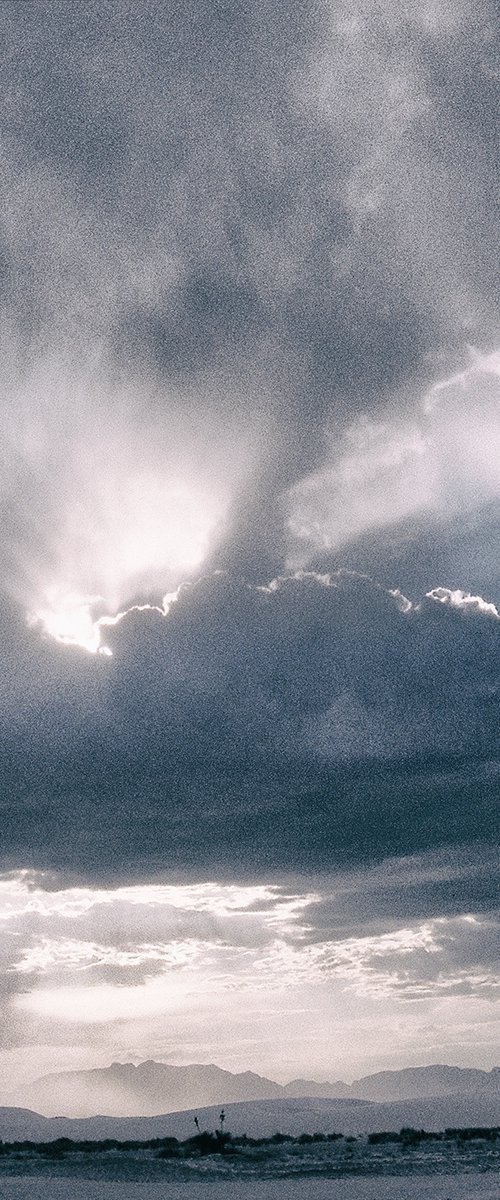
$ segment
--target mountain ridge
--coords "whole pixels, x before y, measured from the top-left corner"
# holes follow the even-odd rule
[[[49,1116],[89,1117],[99,1112],[102,1116],[147,1117],[197,1108],[263,1100],[281,1100],[302,1098],[358,1100],[387,1103],[460,1094],[472,1096],[478,1094],[500,1095],[500,1066],[489,1071],[438,1064],[379,1072],[357,1079],[350,1085],[340,1081],[329,1082],[295,1079],[283,1085],[251,1071],[233,1073],[212,1064],[189,1064],[185,1066],[161,1063],[151,1059],[138,1063],[112,1063],[109,1067],[78,1071],[57,1072],[42,1076],[26,1090],[27,1105]]]

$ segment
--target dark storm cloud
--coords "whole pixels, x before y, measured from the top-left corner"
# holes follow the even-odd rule
[[[367,983],[410,1000],[420,1000],[433,996],[476,996],[491,1000],[497,1000],[500,984],[498,945],[500,929],[498,912],[481,921],[470,917],[430,922],[428,928],[430,935],[428,944],[399,947],[384,943],[384,939],[367,948],[363,964]]]
[[[482,920],[469,916],[440,920],[432,920],[416,928],[385,933],[378,937],[326,944],[320,958],[324,972],[342,975],[358,992],[387,998],[391,996],[410,1001],[419,1001],[444,997],[474,997],[495,1002],[500,986],[498,950],[499,926],[498,912]]]
[[[183,590],[166,618],[154,612],[132,613],[106,634],[113,649],[112,659],[92,658],[39,642],[34,631],[23,634],[12,652],[16,662],[26,663],[24,676],[12,679],[2,718],[3,864],[25,863],[97,877],[132,877],[166,868],[208,876],[261,876],[271,871],[309,871],[452,844],[492,841],[497,833],[498,767],[498,646],[500,623],[492,606],[437,592],[414,609],[365,578],[340,575],[328,584],[315,577],[283,580],[270,590],[256,589],[217,574]],[[481,876],[478,884],[481,894],[488,882]]]
[[[368,865],[352,870],[341,869],[319,884],[320,896],[309,905],[305,913],[310,940],[317,941],[377,936],[405,926],[410,927],[432,919],[445,921],[458,915],[489,914],[495,904],[494,883],[498,865],[498,849],[479,842],[475,844],[448,846],[425,854],[385,860],[380,864]]]
[[[397,584],[405,594],[417,600],[422,593],[433,588],[436,579],[446,580],[448,588],[481,593],[500,605],[500,583],[498,565],[500,558],[500,519],[498,502],[494,501],[486,507],[445,517],[437,521],[428,514],[403,520],[360,536],[335,552],[313,555],[310,566],[318,570],[343,568],[375,575],[389,589]]]
[[[259,4],[130,4],[3,3],[4,65],[3,373],[6,393],[2,479],[4,589],[31,613],[53,580],[117,607],[177,584],[191,569],[131,562],[113,553],[153,472],[163,481],[181,465],[190,485],[202,477],[201,509],[212,492],[217,498],[204,559],[261,583],[280,570],[289,551],[287,490],[321,467],[359,413],[411,412],[423,390],[464,360],[464,341],[489,344],[494,309],[491,162],[492,27],[489,5],[387,5]],[[103,877],[169,868],[205,874],[307,869],[493,837],[498,783],[498,623],[492,614],[454,609],[439,595],[412,610],[368,580],[342,578],[333,589],[304,578],[261,593],[230,577],[211,575],[184,591],[168,616],[136,612],[107,633],[115,657],[105,662],[41,642],[38,630],[25,630],[22,609],[4,607],[2,717],[3,859]],[[427,535],[401,525],[399,544],[378,530],[368,548],[354,522],[347,562],[393,588],[410,585],[415,602],[437,585],[478,592],[487,553],[466,569],[442,547],[448,528],[430,516]],[[133,541],[141,547],[159,505],[156,483]],[[153,560],[169,521],[169,503],[160,510]],[[319,570],[332,558],[315,547],[311,553]]]
[[[232,516],[217,561],[264,577],[281,566],[285,550],[277,496],[323,458],[323,424],[344,421],[397,395],[403,406],[434,373],[429,353],[439,351],[445,363],[461,352],[464,341],[488,342],[494,316],[492,157],[492,15],[488,5],[407,6],[263,4],[249,4],[146,4],[45,3],[3,4],[5,217],[3,231],[6,375],[25,377],[51,355],[84,381],[87,400],[73,399],[93,424],[103,405],[116,426],[154,417],[151,437],[168,427],[173,403],[164,388],[190,384],[190,419],[195,429],[214,407],[223,419],[230,408],[235,426],[253,411],[255,438],[262,440],[262,413],[273,414],[260,469],[233,499]],[[32,479],[27,451],[13,496],[22,555],[51,559],[41,531],[58,523],[57,509],[71,494],[71,478],[53,487],[62,465],[47,452]],[[125,403],[104,384],[134,380],[135,394]],[[30,493],[38,499],[39,521],[31,528],[25,506]],[[57,413],[62,401],[53,387],[51,402]]]

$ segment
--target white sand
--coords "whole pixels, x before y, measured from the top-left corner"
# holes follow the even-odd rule
[[[335,1180],[323,1180],[221,1181],[176,1183],[140,1182],[126,1183],[40,1177],[3,1177],[0,1181],[0,1200],[500,1200],[500,1172],[487,1172],[448,1176],[374,1178],[358,1177]]]

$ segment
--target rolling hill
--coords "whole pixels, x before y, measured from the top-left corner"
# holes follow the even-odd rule
[[[259,1100],[236,1103],[227,1109],[227,1127],[230,1132],[258,1137],[271,1135],[277,1131],[296,1135],[302,1132],[336,1132],[353,1135],[411,1126],[428,1130],[441,1130],[447,1127],[500,1125],[500,1097],[485,1093],[463,1094],[403,1101],[382,1104],[358,1100],[312,1098]],[[99,1116],[81,1119],[62,1117],[47,1118],[27,1109],[13,1108],[0,1108],[0,1138],[5,1141],[28,1139],[36,1141],[47,1141],[64,1136],[77,1140],[113,1138],[121,1140],[174,1136],[184,1139],[194,1133],[194,1116],[197,1115],[201,1128],[214,1129],[218,1124],[220,1110],[218,1105],[150,1117],[121,1117]]]

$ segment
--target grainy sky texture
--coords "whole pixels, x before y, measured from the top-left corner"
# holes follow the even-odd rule
[[[500,677],[500,377],[495,190],[498,79],[493,6],[484,0],[173,2],[5,0],[0,7],[2,81],[0,201],[1,355],[0,529],[2,676],[0,702],[2,994],[4,1043],[0,1055],[3,1096],[42,1070],[148,1057],[275,1073],[349,1078],[368,1070],[437,1060],[491,1067],[499,1055],[498,833]]]

